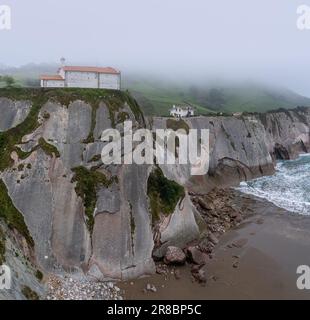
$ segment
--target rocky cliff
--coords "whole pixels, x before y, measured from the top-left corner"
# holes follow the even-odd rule
[[[43,273],[82,272],[95,279],[127,279],[154,272],[155,267],[153,258],[162,258],[168,245],[183,246],[200,235],[206,224],[191,201],[190,193],[204,193],[218,185],[230,186],[242,180],[273,173],[275,160],[279,158],[294,158],[301,152],[308,152],[310,147],[309,134],[310,110],[305,108],[236,117],[197,117],[179,121],[163,118],[153,118],[150,122],[153,129],[182,126],[188,128],[210,128],[210,169],[208,175],[201,177],[190,177],[188,166],[182,165],[103,165],[99,156],[105,143],[100,140],[102,130],[113,127],[122,130],[122,122],[126,119],[133,120],[135,130],[147,125],[137,103],[127,92],[82,89],[48,90],[2,89],[0,93],[0,108],[2,116],[0,122],[0,216],[6,238],[2,258],[9,263],[12,258],[12,251],[8,247],[10,243],[19,248],[35,270],[40,269]],[[41,288],[31,273],[24,283],[37,283],[31,286],[40,292]],[[21,291],[20,285],[16,284],[16,290]],[[158,184],[157,190],[151,187]]]
[[[215,186],[229,186],[237,184],[243,180],[248,180],[259,176],[273,174],[276,159],[294,159],[301,153],[307,153],[310,149],[309,125],[310,121],[310,108],[299,107],[291,110],[281,110],[264,113],[255,113],[236,116],[195,117],[175,122],[175,120],[168,120],[164,118],[153,118],[153,128],[183,128],[187,126],[190,129],[210,129],[210,168],[207,176],[191,178],[188,174],[189,171],[185,169],[180,172],[173,170],[166,173],[172,178],[178,179],[183,183],[187,183],[189,189],[199,190],[200,187],[209,189]]]

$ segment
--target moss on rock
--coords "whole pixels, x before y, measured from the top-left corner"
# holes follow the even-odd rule
[[[105,102],[108,108],[112,125],[114,127],[116,123],[115,114],[127,103],[132,111],[137,121],[141,124],[145,124],[143,114],[135,99],[130,94],[128,91],[124,92],[116,90],[77,88],[59,88],[55,89],[37,88],[0,88],[0,97],[5,97],[15,101],[31,101],[32,106],[25,120],[15,127],[4,132],[0,132],[0,171],[4,170],[12,165],[13,161],[10,156],[12,151],[16,151],[22,160],[27,157],[32,153],[25,153],[17,149],[16,145],[20,144],[23,136],[31,133],[40,125],[38,121],[38,116],[42,106],[48,101],[54,101],[66,106],[69,106],[70,103],[77,100],[81,100],[91,105],[92,109],[91,127],[89,135],[84,142],[89,143],[94,141],[93,133],[96,123],[96,112],[99,106],[100,102]],[[47,115],[43,113],[43,118],[48,119]]]
[[[82,166],[77,167],[72,169],[75,174],[72,179],[72,182],[77,182],[75,190],[77,194],[83,199],[85,209],[85,213],[87,218],[86,222],[90,233],[92,233],[94,222],[94,216],[93,216],[97,200],[97,191],[100,186],[108,187],[111,183],[112,180],[108,180],[104,174],[98,171],[93,170],[89,170]]]
[[[153,224],[160,218],[160,214],[169,215],[173,212],[179,200],[185,196],[185,192],[183,187],[174,181],[167,179],[160,168],[156,167],[149,176],[147,184],[147,193],[149,197],[150,201],[150,206],[152,217]]]
[[[39,298],[38,294],[29,287],[27,286],[23,286],[21,291],[23,295],[24,295],[27,300],[39,300]]]
[[[189,127],[187,123],[182,119],[177,120],[173,119],[167,119],[166,123],[167,129],[171,129],[175,131],[177,131],[179,129],[184,129],[188,135],[189,131]]]
[[[16,230],[25,238],[28,244],[32,247],[34,246],[34,242],[25,223],[23,216],[14,205],[11,199],[8,194],[6,186],[2,180],[0,180],[0,218],[4,220],[8,227]]]
[[[56,157],[60,157],[60,154],[56,147],[54,145],[47,143],[43,137],[40,137],[38,142],[41,149],[48,155],[52,157],[54,154]]]

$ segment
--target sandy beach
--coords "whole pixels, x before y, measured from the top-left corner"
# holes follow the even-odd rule
[[[176,279],[174,272],[175,267],[170,267],[168,275],[161,275],[157,274],[131,281],[118,283],[119,287],[124,290],[124,299],[310,299],[310,290],[299,290],[296,285],[297,275],[296,270],[299,265],[310,265],[309,247],[310,243],[310,217],[294,214],[281,209],[266,201],[243,194],[239,194],[235,200],[253,211],[253,215],[244,220],[239,226],[228,231],[221,238],[213,253],[214,257],[208,261],[204,268],[207,275],[207,281],[205,285],[199,284],[192,279],[189,263],[177,268],[181,278]],[[144,290],[148,283],[155,286],[156,292]]]

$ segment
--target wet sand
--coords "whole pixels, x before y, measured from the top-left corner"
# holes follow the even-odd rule
[[[242,204],[249,206],[255,214],[243,221],[237,228],[230,230],[221,237],[219,244],[215,247],[214,256],[204,267],[207,274],[207,282],[204,286],[193,281],[189,264],[178,268],[182,277],[177,280],[174,275],[173,267],[167,277],[157,274],[131,281],[119,283],[119,287],[124,290],[124,299],[261,299],[310,299],[310,290],[299,290],[296,285],[297,275],[296,270],[299,265],[310,265],[310,217],[293,214],[279,208],[263,200],[244,195],[240,195],[236,201],[242,201]],[[155,285],[157,292],[144,292],[148,283]]]

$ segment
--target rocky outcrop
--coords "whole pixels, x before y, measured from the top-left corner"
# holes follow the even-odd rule
[[[183,251],[178,247],[172,246],[168,246],[166,251],[164,259],[165,263],[170,264],[184,264],[186,259],[186,257]]]
[[[13,93],[0,99],[0,109],[6,116],[0,120],[0,176],[16,209],[22,216],[34,243],[34,261],[45,273],[56,273],[82,271],[91,279],[128,279],[156,271],[153,259],[161,259],[175,247],[182,249],[189,245],[188,257],[197,265],[202,265],[215,244],[216,234],[224,229],[238,224],[242,218],[239,212],[204,195],[215,186],[230,186],[244,180],[274,172],[274,165],[277,158],[292,159],[302,152],[308,152],[310,147],[309,134],[310,110],[304,108],[238,117],[194,117],[182,121],[183,128],[210,129],[210,170],[206,176],[191,176],[189,165],[160,165],[155,169],[160,173],[158,178],[178,196],[172,209],[169,203],[160,203],[154,216],[152,208],[162,200],[156,192],[151,199],[148,193],[148,180],[155,167],[151,165],[102,165],[100,154],[105,143],[100,140],[101,131],[113,127],[121,129],[121,122],[126,118],[132,119],[135,129],[145,127],[145,121],[136,103],[128,93],[99,90],[40,90],[29,93],[29,103],[23,102],[27,91],[22,91],[15,100]],[[167,127],[167,118],[153,118],[152,129]],[[204,276],[197,268],[197,277],[203,282]]]
[[[185,119],[179,122],[179,128],[198,129],[209,129],[210,139],[209,143],[210,157],[209,173],[204,176],[190,176],[190,165],[161,165],[161,169],[167,177],[185,186],[190,193],[205,194],[217,187],[228,187],[239,184],[240,181],[247,180],[264,175],[274,174],[276,159],[293,159],[301,153],[310,151],[310,137],[309,133],[310,115],[310,108],[298,108],[293,110],[282,110],[261,114],[254,114],[237,116],[196,117]],[[201,202],[193,208],[192,203],[185,198],[183,202],[183,211],[177,207],[175,213],[159,222],[160,237],[159,246],[155,246],[154,254],[156,258],[163,256],[168,245],[173,245],[183,247],[192,240],[197,238],[208,222],[201,218],[201,212],[197,214],[197,207],[212,205],[212,201]],[[169,128],[171,124],[167,125],[167,118],[153,118],[153,130]],[[237,214],[233,219],[233,223],[229,220],[225,224],[234,224],[241,217]],[[178,120],[174,125],[174,129],[178,129]],[[207,208],[202,209],[208,212]]]
[[[0,132],[5,131],[13,127],[14,127],[24,121],[28,114],[30,110],[31,106],[31,102],[29,101],[16,101],[9,99],[5,97],[0,97],[0,103],[1,107],[0,109],[1,113],[0,122]]]
[[[0,266],[3,262],[4,265],[9,267],[11,275],[10,289],[4,289],[0,290],[0,300],[26,300],[28,297],[23,294],[25,288],[31,288],[31,291],[40,298],[45,298],[45,289],[41,279],[42,274],[40,270],[30,261],[28,252],[24,250],[23,241],[25,240],[15,233],[11,233],[7,226],[0,222],[0,230],[6,235],[5,240],[5,261],[1,261]]]
[[[38,123],[33,131],[24,133],[19,144],[15,145],[10,155],[12,160],[0,176],[8,189],[8,193],[15,207],[22,213],[35,245],[34,250],[38,266],[47,272],[56,272],[82,270],[91,277],[98,279],[116,278],[126,279],[154,272],[155,268],[152,256],[153,238],[146,186],[149,170],[148,166],[102,166],[100,154],[104,144],[100,139],[103,130],[117,125],[118,113],[127,114],[137,127],[143,125],[143,119],[135,105],[130,105],[132,99],[125,94],[111,92],[107,98],[101,97],[98,102],[77,100],[73,93],[73,99],[64,101],[64,97],[48,97],[38,112]],[[98,174],[99,180],[104,178],[107,183],[95,185],[96,194],[87,195],[83,193],[94,181]],[[74,168],[84,168],[77,177]],[[109,104],[113,98],[113,109]],[[45,146],[40,145],[43,137]]]
[[[220,116],[196,117],[185,119],[184,120],[190,129],[209,129],[210,137],[210,163],[208,175],[204,177],[191,177],[190,172],[186,166],[180,170],[175,167],[164,170],[171,178],[176,179],[183,184],[187,184],[190,190],[194,190],[198,192],[209,190],[216,186],[229,186],[237,184],[241,181],[251,179],[260,176],[274,173],[275,159],[295,159],[300,153],[309,152],[310,148],[310,137],[309,133],[310,115],[310,109],[300,107],[292,110],[282,110],[259,114],[253,114],[238,116]],[[153,128],[167,128],[167,118],[153,118]]]

